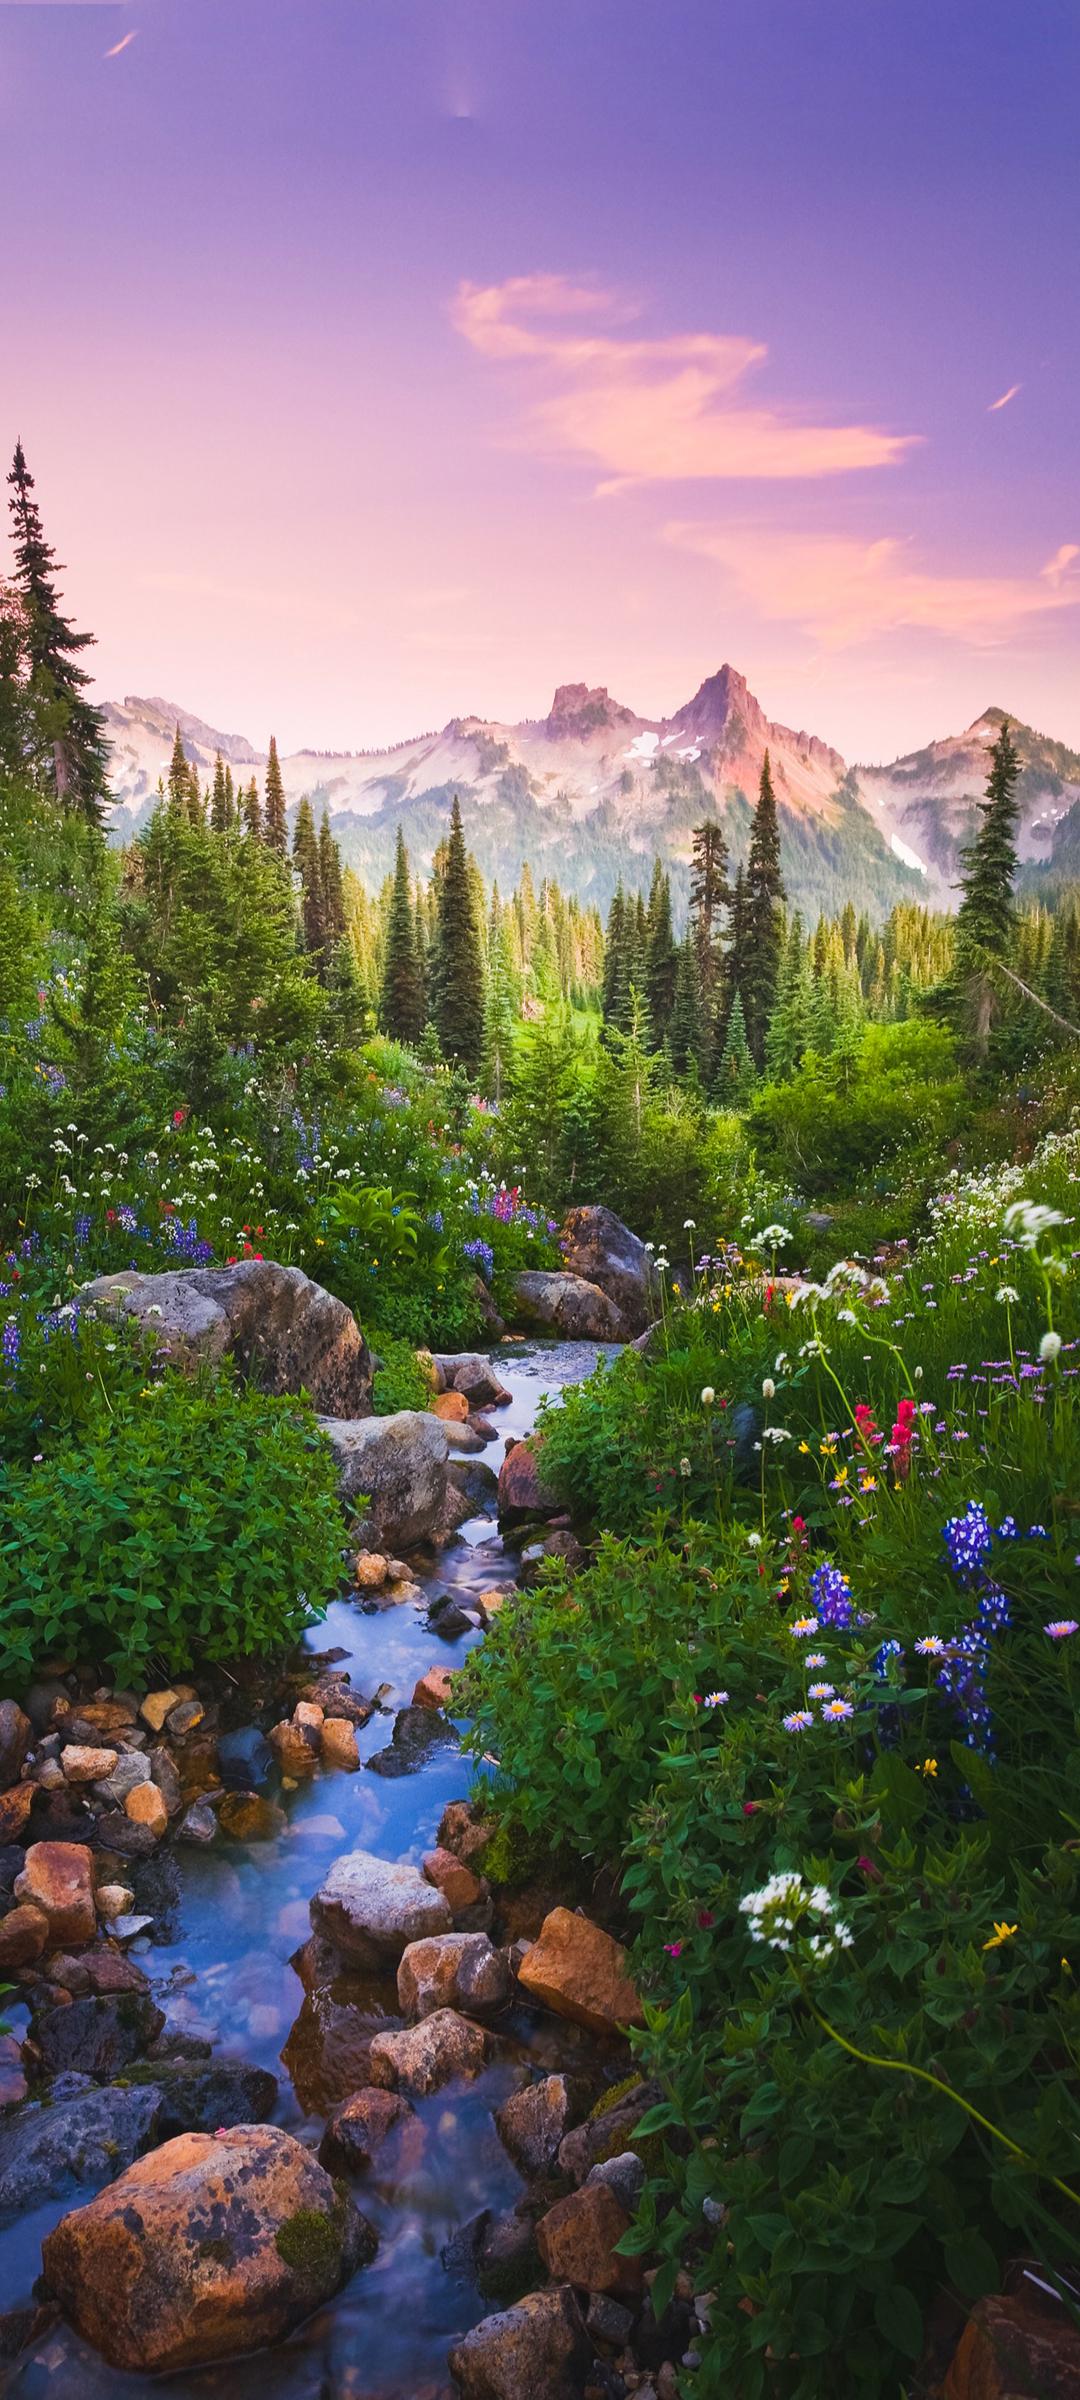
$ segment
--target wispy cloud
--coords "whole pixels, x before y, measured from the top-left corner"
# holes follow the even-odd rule
[[[112,47],[103,54],[105,59],[113,59],[122,54],[136,39],[139,29],[135,28],[127,33]]]
[[[1010,387],[997,399],[988,405],[987,413],[994,413],[1003,409],[1019,394],[1023,387],[1019,382]]]
[[[452,321],[476,351],[494,361],[526,367],[531,384],[549,387],[529,400],[520,439],[545,454],[587,459],[604,471],[597,492],[608,493],[634,484],[686,480],[817,478],[897,464],[919,437],[894,435],[864,424],[821,426],[775,408],[748,406],[740,396],[745,379],[768,355],[764,344],[739,334],[690,333],[656,338],[629,336],[610,329],[631,323],[641,312],[611,291],[551,274],[532,274],[487,287],[463,281],[452,302]]]
[[[908,544],[889,538],[866,544],[844,536],[791,533],[757,525],[725,527],[673,522],[665,530],[672,545],[714,561],[764,619],[794,623],[826,649],[852,648],[881,636],[913,628],[979,647],[992,647],[1014,636],[1027,618],[1080,604],[1080,573],[1069,572],[1080,553],[1078,544],[1064,544],[1041,572],[1030,577],[941,574],[920,563]]]

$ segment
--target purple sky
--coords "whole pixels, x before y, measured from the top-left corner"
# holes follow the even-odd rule
[[[991,701],[1080,746],[1080,551],[1077,105],[1080,100],[1080,9],[1065,0],[499,0],[0,0],[0,146],[7,199],[0,304],[0,443],[23,437],[74,610],[97,631],[100,692],[157,692],[258,740],[371,747],[470,711],[503,718],[542,714],[557,680],[603,682],[646,714],[672,710],[725,657],[742,669],[770,714],[821,733],[853,758],[885,757],[968,723]]]

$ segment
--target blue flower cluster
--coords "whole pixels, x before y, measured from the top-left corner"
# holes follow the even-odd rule
[[[810,1578],[810,1592],[813,1611],[823,1626],[844,1630],[851,1626],[853,1610],[849,1583],[843,1572],[829,1561],[823,1561],[813,1572]]]
[[[491,1244],[480,1237],[466,1242],[463,1246],[463,1256],[471,1261],[486,1283],[490,1284],[494,1271],[494,1254]]]
[[[985,1509],[976,1501],[971,1501],[963,1515],[949,1519],[943,1528],[943,1538],[948,1561],[954,1573],[968,1579],[979,1573],[993,1546],[994,1533]]]

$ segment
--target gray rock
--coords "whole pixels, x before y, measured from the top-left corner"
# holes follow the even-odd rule
[[[222,1783],[229,1789],[258,1790],[269,1780],[274,1768],[273,1755],[263,1733],[256,1725],[250,1725],[219,1735],[217,1745],[218,1772]]]
[[[464,1498],[479,1512],[498,1499],[498,1473],[486,1460],[480,1459],[450,1460],[448,1471],[451,1481]]]
[[[626,1323],[616,1303],[596,1284],[572,1273],[526,1269],[514,1277],[515,1314],[525,1324],[553,1328],[570,1340],[620,1341],[623,1337]]]
[[[659,1281],[645,1245],[609,1209],[601,1205],[587,1205],[572,1209],[565,1220],[560,1241],[567,1270],[597,1287],[613,1301],[622,1319],[623,1338],[641,1335],[656,1314],[659,1303]]]
[[[0,1789],[5,1789],[19,1780],[26,1754],[32,1740],[33,1730],[30,1720],[12,1699],[5,1699],[0,1702]]]
[[[218,1829],[215,1813],[206,1801],[196,1801],[186,1810],[177,1830],[177,1840],[201,1847],[209,1846],[216,1838]]]
[[[634,2151],[628,2150],[600,2161],[591,2169],[586,2178],[586,2185],[605,2184],[611,2188],[628,2215],[634,2215],[639,2204],[646,2178],[644,2164]]]
[[[523,2176],[530,2179],[547,2173],[555,2166],[560,2145],[580,2110],[574,2105],[577,2097],[569,2079],[564,2074],[552,2074],[513,2093],[496,2113],[494,2123],[505,2148]]]
[[[448,2363],[464,2400],[539,2400],[581,2400],[592,2363],[592,2350],[577,2301],[569,2286],[562,2285],[529,2294],[512,2308],[486,2317],[453,2346]]]
[[[624,2348],[630,2336],[634,2321],[632,2311],[607,2294],[591,2294],[585,2322],[587,2329],[594,2340],[617,2350]]]
[[[65,2006],[54,2006],[33,2019],[33,2030],[47,2074],[75,2071],[106,2079],[137,2060],[165,2026],[164,2014],[151,1999],[140,1993],[125,1993],[117,1996],[76,1998]]]
[[[367,1548],[412,1547],[433,1537],[442,1524],[449,1490],[447,1471],[448,1443],[444,1424],[427,1412],[402,1411],[387,1417],[336,1418],[325,1416],[318,1420],[336,1458],[342,1500],[369,1502],[362,1538]]]
[[[356,1849],[337,1858],[309,1907],[314,1931],[325,1935],[345,1957],[369,1965],[396,1965],[408,1944],[429,1935],[453,1930],[452,1914],[447,1899],[412,1866],[389,1862],[365,1851]]]
[[[174,1363],[217,1362],[230,1355],[264,1390],[276,1393],[307,1391],[316,1407],[348,1419],[371,1410],[371,1354],[350,1309],[299,1270],[267,1260],[245,1260],[231,1267],[189,1269],[150,1276],[131,1272],[100,1278],[86,1287],[82,1297],[123,1310],[154,1332]]]
[[[138,1749],[125,1749],[119,1756],[116,1766],[108,1777],[94,1784],[95,1796],[112,1808],[122,1809],[128,1795],[137,1785],[152,1780],[151,1760]]]
[[[397,1713],[390,1745],[370,1756],[364,1763],[367,1770],[394,1779],[416,1772],[435,1748],[457,1745],[458,1737],[454,1728],[437,1709],[411,1704]]]
[[[93,2086],[61,2099],[26,2104],[0,2126],[0,2214],[29,2210],[74,2188],[98,2190],[160,2138],[162,2094],[155,2084],[123,2086]]]
[[[406,2016],[421,2020],[443,2007],[460,2009],[481,2016],[502,2007],[509,1995],[510,1981],[506,1959],[483,1932],[454,1932],[425,1938],[407,1946],[398,1965],[397,1986],[399,2006]]]
[[[483,1407],[507,1403],[512,1396],[494,1371],[491,1361],[483,1355],[474,1353],[433,1354],[434,1363],[442,1375],[444,1389],[460,1391],[472,1406]]]
[[[161,2105],[160,2131],[163,2139],[186,2131],[213,2132],[216,2128],[269,2120],[276,2104],[278,2089],[277,2079],[270,2071],[240,2061],[221,2059],[201,2064],[163,2063],[159,2080]]]
[[[484,2066],[489,2040],[482,2028],[445,2006],[403,2031],[378,2031],[371,2041],[369,2073],[373,2084],[415,2096],[424,2096],[437,2091],[454,2078],[473,2078]]]

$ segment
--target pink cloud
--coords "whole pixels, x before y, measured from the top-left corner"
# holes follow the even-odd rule
[[[674,522],[664,530],[671,545],[715,561],[765,620],[794,623],[828,649],[852,647],[912,627],[979,647],[992,647],[1011,637],[1028,617],[1080,604],[1080,575],[1068,572],[1080,553],[1080,545],[1064,544],[1038,575],[1030,577],[939,574],[920,564],[907,544],[887,537],[868,544],[842,536],[793,533],[756,526],[724,527]]]
[[[641,483],[689,480],[817,478],[899,463],[918,436],[898,436],[864,425],[821,426],[766,407],[747,406],[739,396],[745,377],[768,356],[764,345],[742,335],[698,333],[654,338],[630,338],[602,329],[624,323],[639,312],[613,292],[550,274],[535,274],[489,286],[461,283],[451,306],[452,322],[476,351],[492,361],[527,363],[533,374],[552,388],[529,404],[522,440],[545,454],[586,459],[603,469],[600,494]]]
[[[987,413],[995,413],[1005,408],[1020,392],[1023,388],[1021,384],[1017,383],[1007,389],[1004,393],[988,406]]]

